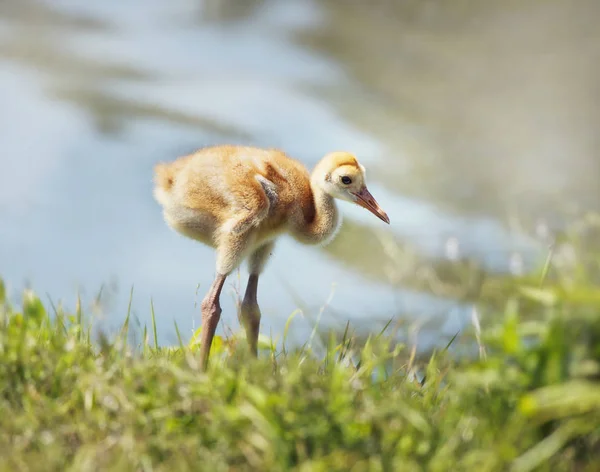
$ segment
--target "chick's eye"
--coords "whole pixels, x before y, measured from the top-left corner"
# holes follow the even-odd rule
[[[348,185],[352,183],[352,179],[350,177],[346,176],[342,176],[341,178],[341,182],[346,185]]]

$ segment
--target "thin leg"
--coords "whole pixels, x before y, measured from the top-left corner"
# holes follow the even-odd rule
[[[256,358],[258,349],[257,348],[261,317],[261,313],[257,301],[258,274],[251,274],[249,277],[247,286],[241,309],[241,320],[245,328],[247,340],[249,345],[250,351]]]
[[[218,274],[201,304],[202,314],[202,328],[201,337],[200,360],[202,369],[206,370],[208,363],[209,354],[216,328],[220,319],[221,309],[219,300],[221,291],[227,276],[226,275]]]
[[[202,330],[201,339],[200,358],[202,369],[206,371],[211,346],[221,313],[220,300],[220,295],[226,278],[239,264],[244,258],[245,252],[251,238],[251,234],[238,234],[227,231],[223,231],[217,248],[216,267],[217,275],[207,294],[201,304],[202,312]],[[234,219],[228,226],[234,226],[237,224]],[[240,218],[248,218],[245,214]]]
[[[244,298],[241,307],[241,319],[246,331],[246,335],[250,350],[253,355],[257,356],[257,348],[261,317],[261,312],[257,302],[257,291],[259,275],[262,271],[267,260],[270,255],[274,245],[273,243],[267,243],[255,251],[251,256],[249,260],[249,268],[250,274]]]

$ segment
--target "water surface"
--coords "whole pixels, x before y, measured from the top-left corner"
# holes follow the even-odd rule
[[[5,0],[0,7],[0,126],[3,144],[0,184],[0,270],[15,295],[25,284],[73,306],[78,290],[89,302],[103,285],[102,317],[114,326],[124,319],[130,287],[134,285],[133,312],[143,324],[150,322],[149,299],[154,301],[161,342],[175,342],[174,320],[186,336],[199,324],[199,304],[214,275],[213,251],[167,229],[152,195],[152,166],[210,144],[239,143],[282,148],[311,167],[325,153],[338,148],[355,152],[368,169],[370,189],[390,216],[390,228],[362,209],[340,204],[346,221],[338,238],[327,248],[303,247],[283,237],[260,283],[263,333],[280,333],[288,316],[300,306],[306,316],[293,322],[295,340],[305,341],[322,306],[329,300],[321,321],[326,326],[342,326],[349,320],[366,331],[381,328],[391,317],[405,317],[431,326],[424,343],[441,343],[471,319],[471,307],[455,297],[443,296],[412,282],[419,266],[458,259],[473,261],[489,276],[530,271],[544,255],[544,243],[510,223],[515,215],[524,218],[527,230],[562,221],[571,207],[597,207],[598,191],[598,38],[593,19],[598,8],[594,2],[488,2],[488,6],[450,7],[443,2],[373,3],[321,1],[174,1],[86,2],[79,0]],[[238,329],[233,294],[246,275],[244,269],[226,285],[222,329]]]

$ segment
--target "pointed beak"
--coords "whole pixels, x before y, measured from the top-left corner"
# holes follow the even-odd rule
[[[365,187],[360,191],[352,194],[356,197],[356,203],[360,206],[368,210],[387,224],[391,224],[388,216],[381,208],[377,202],[374,198],[370,193],[366,187]]]

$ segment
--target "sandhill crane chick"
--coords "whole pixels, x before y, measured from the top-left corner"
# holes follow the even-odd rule
[[[331,240],[338,230],[340,219],[335,200],[344,200],[360,205],[389,225],[389,219],[366,187],[365,169],[352,154],[345,152],[332,152],[322,158],[311,173],[300,163],[278,150],[239,146],[225,145],[205,148],[169,163],[161,163],[155,166],[155,181],[154,196],[161,205],[166,223],[179,233],[208,245],[216,249],[216,276],[202,303],[202,326],[200,359],[203,370],[207,366],[210,348],[221,313],[219,298],[226,277],[244,261],[248,261],[249,277],[241,309],[241,320],[245,328],[251,352],[256,356],[261,313],[257,301],[258,279],[271,253],[277,236],[286,232],[299,242],[306,244],[322,244]]]

